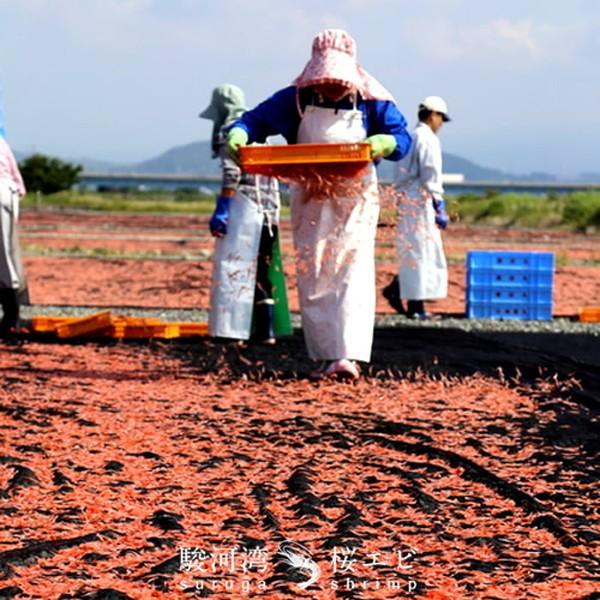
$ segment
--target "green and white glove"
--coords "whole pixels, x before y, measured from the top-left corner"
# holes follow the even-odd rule
[[[397,142],[394,136],[389,134],[377,134],[369,137],[364,140],[371,145],[371,158],[374,160],[389,156],[396,149]]]
[[[226,140],[227,148],[229,153],[233,158],[237,159],[238,154],[240,147],[245,146],[248,141],[248,133],[243,129],[239,127],[232,127],[227,134]]]

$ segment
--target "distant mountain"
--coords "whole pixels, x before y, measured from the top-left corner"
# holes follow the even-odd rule
[[[136,173],[147,174],[169,174],[215,176],[220,174],[219,161],[211,158],[211,146],[209,141],[200,141],[174,147],[153,158],[133,164],[119,164],[89,159],[65,159],[84,166],[85,171],[91,172]],[[479,165],[462,157],[448,153],[443,153],[444,173],[462,173],[467,181],[533,181],[544,182],[557,181],[555,176],[543,172],[536,172],[525,175],[518,175]],[[391,180],[393,176],[394,163],[385,160],[380,163],[378,170],[380,179]],[[593,182],[600,181],[600,173],[584,173],[576,179],[580,181]],[[16,152],[18,160],[22,160],[27,154]]]
[[[128,166],[118,170],[148,174],[161,173],[195,175],[220,175],[219,161],[211,158],[212,154],[210,142],[202,141],[174,147],[151,159]]]
[[[72,159],[67,158],[66,161],[76,164],[82,165],[85,171],[92,172],[114,172],[123,168],[122,164],[106,161],[86,158]]]
[[[492,181],[496,182],[507,181],[536,181],[541,182],[556,181],[555,177],[546,173],[532,173],[528,175],[518,175],[512,174],[499,170],[482,166],[456,155],[448,153],[443,153],[443,168],[445,173],[459,174],[463,174],[466,180],[471,181]],[[379,178],[389,180],[393,179],[394,165],[391,161],[383,160],[378,167]]]
[[[155,157],[141,162],[128,164],[118,163],[87,158],[62,158],[69,162],[84,165],[84,171],[102,173],[125,173],[158,174],[207,175],[218,176],[220,172],[219,161],[211,159],[211,147],[209,141],[201,141],[174,147]],[[19,151],[15,151],[15,156],[19,162],[32,154]]]
[[[579,175],[578,180],[582,182],[589,183],[600,183],[600,173],[598,172],[584,172]]]
[[[543,172],[535,172],[524,175],[518,175],[506,172],[496,169],[482,166],[454,154],[444,153],[443,157],[445,173],[460,173],[464,174],[467,180],[476,181],[534,181],[543,182],[556,181],[556,177],[550,174]]]
[[[85,171],[100,172],[113,172],[120,171],[125,167],[121,164],[100,160],[85,158],[58,157],[62,160],[75,164],[83,165]],[[14,154],[18,162],[21,162],[29,156],[33,154],[32,152],[22,152],[15,149]],[[43,151],[41,154],[45,154]]]

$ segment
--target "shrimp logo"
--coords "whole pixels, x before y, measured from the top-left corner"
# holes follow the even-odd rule
[[[294,570],[299,570],[309,575],[309,578],[297,584],[300,589],[306,589],[318,580],[320,576],[320,569],[318,565],[312,558],[309,551],[301,545],[295,542],[285,541],[280,544],[278,550],[278,554],[282,556],[284,563]]]

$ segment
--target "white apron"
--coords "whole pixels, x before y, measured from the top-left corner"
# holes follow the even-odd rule
[[[262,194],[258,175],[256,187],[240,185],[236,194],[230,201],[227,233],[224,237],[216,239],[213,260],[209,323],[209,332],[210,336],[246,340],[250,338],[254,301],[258,254],[263,223],[265,216],[272,223],[276,224],[279,212],[279,206],[274,206],[271,194]]]
[[[0,287],[22,290],[26,289],[26,282],[22,265],[18,240],[17,226],[19,211],[19,196],[17,188],[12,181],[5,179],[0,179]]]
[[[309,357],[315,360],[334,360],[344,358],[369,362],[371,355],[375,310],[375,284],[374,247],[379,208],[379,201],[375,168],[371,165],[362,191],[352,197],[306,198],[302,186],[294,185],[291,189],[291,217],[296,253],[296,267],[302,324]],[[337,110],[307,105],[298,132],[298,143],[338,143],[363,141],[366,136],[361,110]]]
[[[401,298],[407,300],[426,300],[446,297],[448,289],[448,274],[441,233],[435,222],[435,213],[432,203],[432,195],[428,188],[441,189],[441,148],[433,133],[428,127],[420,125],[415,131],[415,137],[410,155],[397,164],[398,211],[397,244],[399,267],[398,273]]]

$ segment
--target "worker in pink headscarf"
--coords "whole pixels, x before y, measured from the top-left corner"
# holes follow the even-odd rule
[[[26,192],[22,177],[15,158],[6,140],[0,134],[0,303],[4,312],[0,324],[0,335],[5,335],[16,329],[18,322],[21,299],[26,299],[27,293],[26,282],[22,266],[17,233],[16,229],[19,211],[19,202]]]
[[[321,361],[321,366],[311,374],[315,377],[359,378],[359,368],[355,361],[369,362],[371,354],[375,307],[374,245],[379,209],[379,200],[375,167],[371,165],[368,172],[348,196],[348,185],[339,194],[331,193],[327,198],[311,197],[307,187],[293,185],[291,191],[291,215],[296,253],[296,267],[303,329],[310,359]],[[357,63],[355,40],[345,30],[328,29],[318,34],[313,41],[311,58],[292,85],[276,93],[234,123],[227,136],[228,149],[235,154],[245,143],[264,142],[267,136],[281,134],[290,143],[347,143],[367,141],[371,144],[373,159],[399,160],[408,152],[411,141],[406,121],[395,105],[392,95]]]

